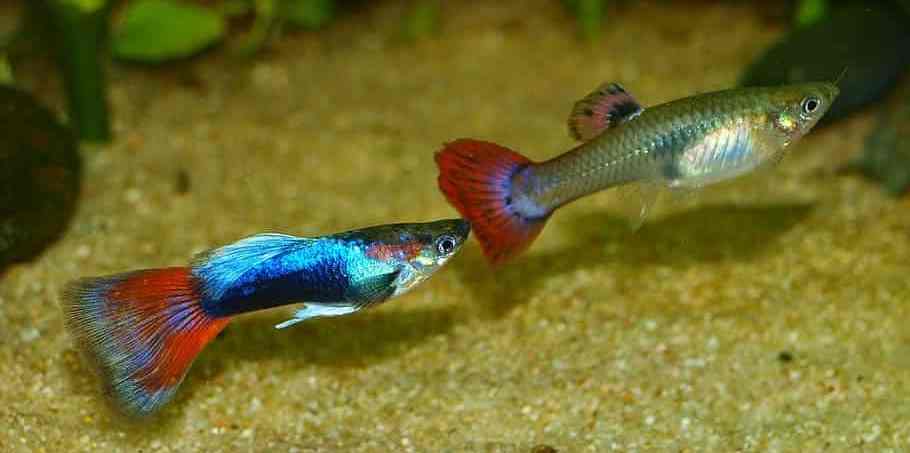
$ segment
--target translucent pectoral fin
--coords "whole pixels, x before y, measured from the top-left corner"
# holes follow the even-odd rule
[[[648,181],[632,183],[624,186],[618,190],[620,197],[618,205],[618,210],[627,220],[631,230],[636,231],[641,228],[644,223],[653,213],[663,191],[665,191],[664,185],[656,181]]]
[[[659,200],[663,188],[658,184],[654,182],[640,183],[638,188],[639,198],[639,210],[637,219],[631,224],[632,230],[639,230],[649,216],[652,215]]]
[[[395,270],[390,272],[369,276],[356,281],[351,286],[348,291],[347,299],[353,301],[361,306],[366,306],[381,302],[388,298],[394,293],[395,289],[394,283],[398,278],[401,272],[400,270]]]
[[[314,303],[310,303],[295,312],[293,318],[278,324],[274,327],[277,329],[283,329],[312,318],[341,316],[350,314],[360,310],[362,306],[348,304],[340,305],[331,305]]]
[[[705,192],[705,187],[693,187],[670,185],[666,191],[665,189],[665,199],[675,207],[690,207],[698,202],[701,194]]]

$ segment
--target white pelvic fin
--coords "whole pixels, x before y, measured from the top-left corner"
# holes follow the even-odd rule
[[[358,311],[360,307],[349,305],[328,305],[309,303],[302,308],[296,311],[293,318],[278,324],[274,327],[277,329],[283,329],[309,319],[320,317],[330,317],[347,315]]]

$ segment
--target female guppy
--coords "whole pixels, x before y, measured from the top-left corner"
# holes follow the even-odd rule
[[[787,147],[807,133],[825,113],[839,93],[838,87],[829,83],[811,83],[788,86],[745,88],[703,94],[644,109],[617,83],[603,85],[576,104],[569,118],[569,127],[573,136],[584,143],[553,159],[538,163],[494,143],[462,138],[446,144],[435,156],[439,169],[438,185],[449,201],[472,225],[486,256],[496,265],[524,251],[539,233],[554,210],[576,199],[605,189],[635,182],[678,189],[697,188],[746,173],[765,163],[780,161]],[[651,200],[644,200],[643,216]]]
[[[466,221],[453,219],[426,223],[383,225],[316,238],[305,238],[279,234],[258,234],[197,256],[190,266],[141,270],[103,277],[82,279],[69,284],[62,298],[67,324],[85,354],[97,369],[108,393],[124,413],[138,416],[151,414],[171,399],[196,356],[228,323],[234,315],[300,302],[307,304],[291,319],[276,326],[280,329],[310,318],[350,314],[408,291],[431,275],[458,251],[469,235],[470,227]]]

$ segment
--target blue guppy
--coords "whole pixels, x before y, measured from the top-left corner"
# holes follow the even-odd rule
[[[100,376],[107,392],[118,408],[128,415],[139,416],[152,414],[172,399],[197,355],[236,315],[297,303],[305,303],[291,319],[276,325],[281,329],[311,318],[346,315],[376,305],[410,290],[428,278],[458,251],[469,236],[471,226],[461,218],[424,223],[407,223],[383,225],[312,238],[270,233],[256,235],[198,255],[189,266],[139,270],[108,276],[82,279],[69,284],[64,292],[63,303],[67,324],[83,352]]]

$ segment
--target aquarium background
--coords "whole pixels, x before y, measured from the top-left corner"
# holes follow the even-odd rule
[[[431,220],[457,215],[437,189],[433,152],[449,139],[473,137],[509,145],[535,159],[549,158],[573,146],[565,121],[574,102],[604,81],[619,81],[645,106],[736,85],[747,67],[792,30],[821,21],[829,11],[801,17],[801,6],[786,2],[658,1],[597,2],[448,0],[438,2],[340,1],[330,17],[314,25],[296,25],[281,17],[264,24],[253,9],[229,17],[221,37],[188,54],[152,62],[114,56],[105,33],[98,35],[96,94],[83,112],[102,108],[109,134],[91,135],[73,121],[73,55],[55,26],[6,47],[16,85],[72,127],[70,141],[80,140],[79,188],[51,185],[76,200],[72,215],[19,216],[31,186],[1,180],[5,234],[65,223],[64,231],[27,255],[0,262],[0,451],[795,451],[898,451],[910,442],[910,406],[902,398],[910,389],[910,278],[910,200],[860,172],[868,135],[892,121],[889,138],[906,146],[909,127],[891,114],[906,105],[906,83],[885,91],[845,117],[811,133],[776,167],[694,194],[666,194],[655,215],[636,232],[625,215],[636,194],[604,192],[564,207],[525,256],[493,272],[473,241],[436,276],[408,295],[349,318],[313,320],[280,332],[272,328],[291,312],[284,308],[240,317],[201,354],[174,402],[152,419],[128,422],[110,410],[66,333],[58,303],[61,287],[73,278],[187,263],[193,254],[262,231],[309,236],[382,223]],[[11,36],[28,14],[24,2],[3,2],[2,30]],[[119,27],[130,2],[113,4],[109,21]],[[20,146],[1,150],[4,166],[23,156]],[[893,171],[907,162],[897,159],[879,166]],[[194,2],[202,9],[223,7],[217,1]]]

